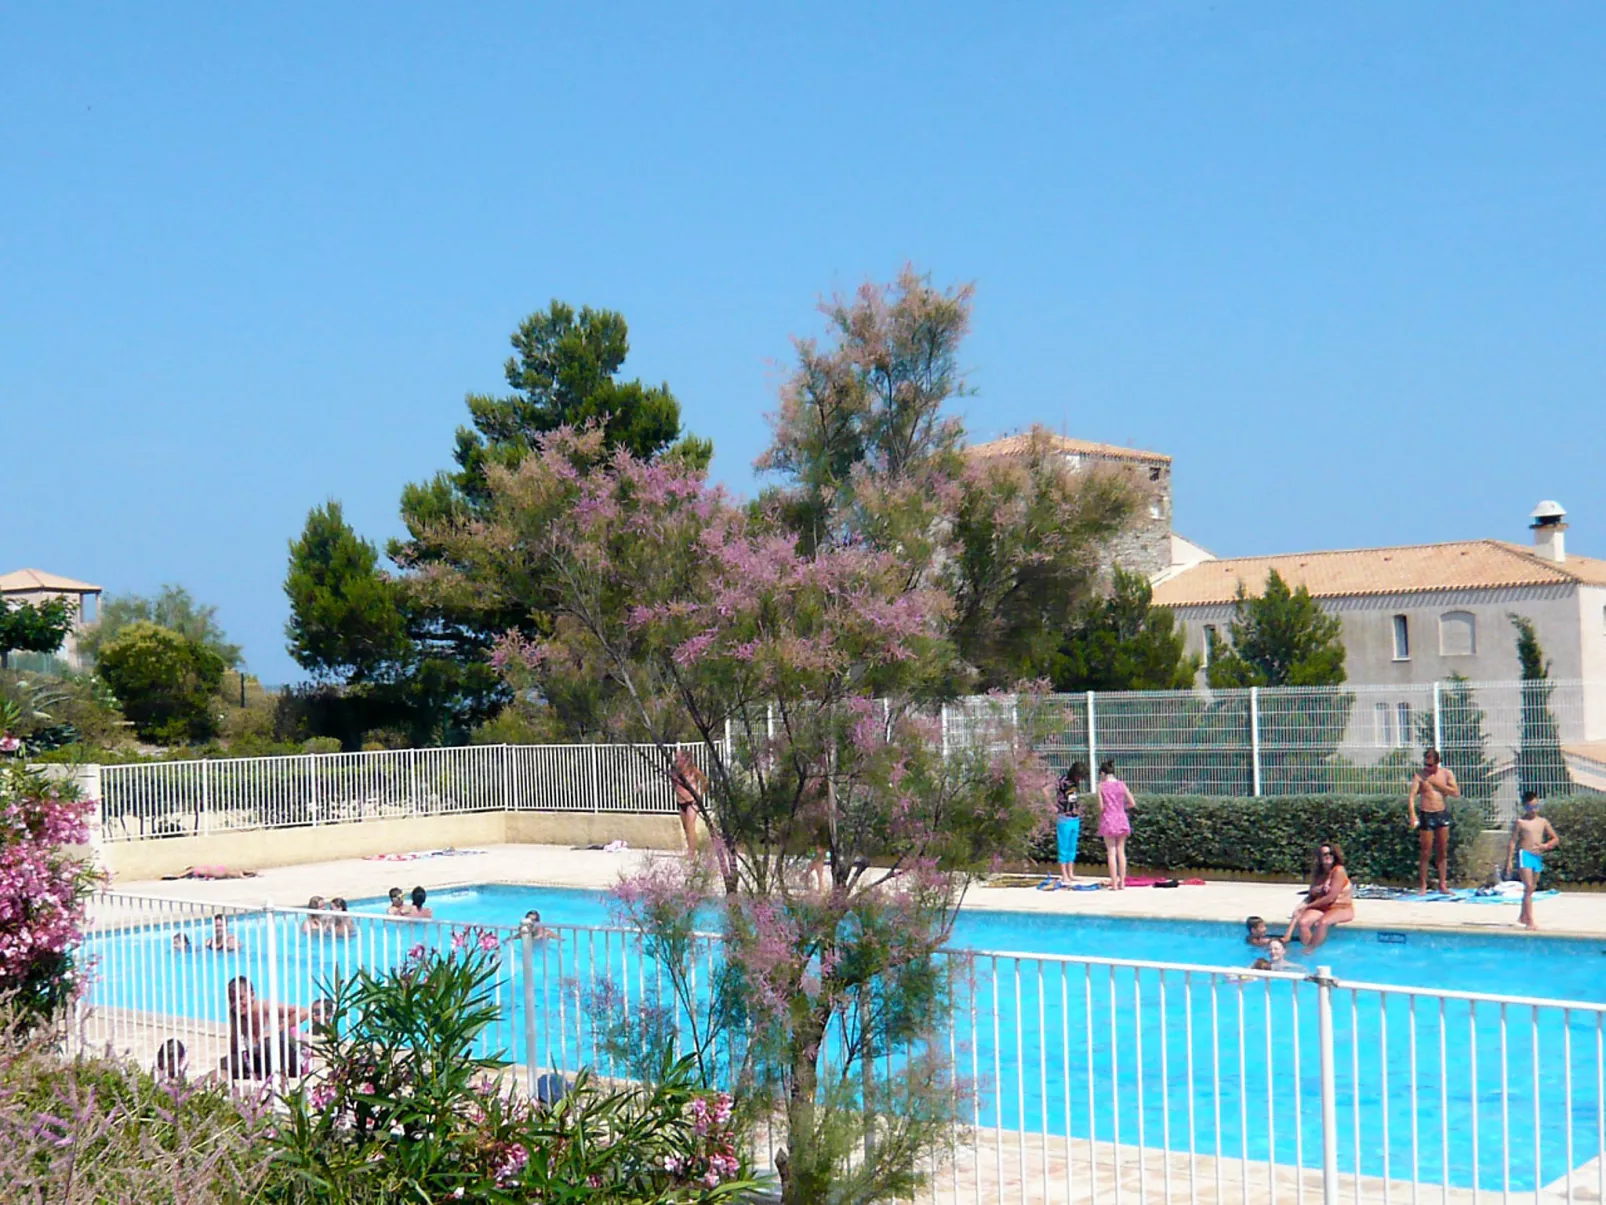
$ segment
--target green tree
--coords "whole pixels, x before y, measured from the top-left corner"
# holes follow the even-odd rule
[[[320,679],[364,683],[394,676],[410,652],[401,589],[378,568],[379,554],[374,544],[359,537],[345,519],[340,502],[332,500],[310,511],[300,538],[290,543],[289,567],[284,587],[292,613],[285,627],[289,651],[297,663]]]
[[[1146,576],[1115,567],[1110,593],[1087,606],[1068,632],[1055,659],[1052,681],[1056,691],[1125,691],[1184,690],[1192,687],[1200,665],[1198,657],[1184,654],[1185,636],[1170,608],[1152,606],[1152,588]]]
[[[127,625],[101,651],[98,669],[141,738],[166,742],[199,741],[212,737],[216,732],[215,698],[226,666],[223,658],[210,646],[143,619]]]
[[[1516,765],[1519,791],[1535,790],[1541,798],[1554,798],[1569,794],[1572,783],[1561,745],[1558,725],[1550,706],[1554,686],[1549,680],[1550,663],[1546,660],[1533,622],[1526,617],[1512,613],[1508,617],[1517,633],[1517,648],[1521,680],[1520,727]]]
[[[495,641],[510,629],[535,634],[545,630],[551,616],[538,603],[544,587],[536,584],[531,606],[503,607],[476,597],[447,597],[421,580],[432,569],[451,565],[440,536],[483,517],[491,470],[515,470],[542,438],[563,427],[596,426],[603,435],[598,456],[622,451],[643,459],[667,458],[695,469],[705,469],[712,456],[712,443],[683,432],[679,404],[666,384],[651,386],[617,377],[629,352],[628,329],[623,316],[607,309],[575,308],[555,299],[547,309],[528,316],[510,338],[515,353],[503,366],[512,393],[501,397],[469,395],[470,425],[458,429],[453,456],[456,468],[403,488],[400,513],[409,534],[386,549],[392,559],[408,573],[399,581],[407,595],[403,606],[413,647],[406,669],[390,688],[414,715],[410,727],[463,735],[498,712],[512,697],[487,663]],[[581,707],[570,728],[584,731],[588,709]]]
[[[72,627],[76,613],[76,605],[62,599],[49,599],[37,604],[22,602],[9,602],[0,596],[0,669],[9,668],[9,656],[14,651],[53,654],[60,648]]]
[[[1270,571],[1263,595],[1250,597],[1241,581],[1238,585],[1234,615],[1227,643],[1216,639],[1211,648],[1207,675],[1210,686],[1218,688],[1281,686],[1336,686],[1347,680],[1341,620],[1325,614],[1304,585],[1292,590],[1276,570]]]
[[[1488,738],[1484,728],[1485,714],[1467,680],[1462,675],[1454,675],[1440,687],[1438,707],[1439,721],[1436,733],[1433,713],[1429,710],[1418,715],[1416,739],[1425,748],[1437,745],[1443,764],[1455,774],[1464,799],[1486,805],[1492,797],[1498,784],[1497,769],[1487,750]]]
[[[965,453],[963,424],[947,407],[970,392],[958,356],[970,322],[972,288],[939,289],[911,267],[890,285],[865,284],[853,298],[835,298],[821,306],[832,336],[829,345],[797,340],[798,368],[782,390],[771,443],[756,466],[783,479],[755,508],[791,531],[805,555],[821,548],[857,546],[894,553],[908,572],[910,590],[939,590],[951,598],[949,630],[957,656],[952,688],[1007,688],[1021,679],[1046,677],[1066,626],[1096,589],[1100,545],[1130,511],[1132,499],[1123,481],[1098,471],[1074,472],[1043,429],[1034,429],[1019,455],[979,458]]]
[[[80,645],[88,655],[98,661],[102,649],[120,635],[126,627],[139,622],[151,623],[178,633],[186,639],[209,648],[230,668],[239,668],[243,663],[241,646],[229,641],[218,619],[216,606],[200,604],[184,586],[164,583],[155,597],[133,594],[109,596],[102,601],[99,622],[80,637]]]

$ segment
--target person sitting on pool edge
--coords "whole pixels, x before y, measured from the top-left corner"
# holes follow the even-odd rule
[[[1295,910],[1282,940],[1286,944],[1297,933],[1302,946],[1308,951],[1318,949],[1327,938],[1330,928],[1355,919],[1351,883],[1343,864],[1344,860],[1342,849],[1337,843],[1324,842],[1317,848],[1312,867],[1310,884],[1301,903]]]

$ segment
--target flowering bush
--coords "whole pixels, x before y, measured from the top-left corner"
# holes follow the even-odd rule
[[[0,1019],[0,1181],[3,1199],[23,1205],[98,1205],[108,1202],[137,1202],[141,1205],[226,1205],[259,1200],[269,1172],[264,1141],[267,1113],[256,1100],[235,1097],[221,1084],[195,1084],[173,1078],[159,1079],[133,1065],[100,1058],[65,1059],[42,1036],[29,1036]]]
[[[378,976],[365,971],[331,989],[331,1018],[313,1042],[314,1059],[324,1070],[287,1097],[287,1113],[274,1139],[276,1176],[269,1199],[289,1203],[425,1201],[518,1202],[715,1202],[753,1188],[735,1148],[730,1097],[694,1092],[689,1064],[660,1067],[653,1087],[605,1089],[582,1073],[555,1104],[534,1104],[504,1076],[507,1060],[473,1053],[483,1032],[497,1019],[494,961],[483,931],[463,929],[448,956],[415,949],[402,967]]]
[[[86,896],[99,879],[93,869],[63,847],[86,843],[89,803],[76,799],[68,786],[48,781],[17,764],[0,766],[0,994],[11,997],[22,1021],[33,1024],[53,1014],[71,995],[75,987],[73,951],[81,936]]]

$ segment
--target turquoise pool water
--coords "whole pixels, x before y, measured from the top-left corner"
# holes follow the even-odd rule
[[[1243,967],[1252,956],[1239,925],[1082,917],[1071,898],[1065,913],[1047,915],[971,910],[959,917],[953,947],[1011,953],[977,955],[957,971],[958,1003],[947,1041],[961,1071],[977,1088],[972,1119],[977,1125],[1187,1150],[1234,1159],[1316,1165],[1321,1155],[1316,986],[1303,981],[1235,982],[1206,975],[1040,961],[1033,953]],[[1591,1160],[1602,1147],[1602,1034],[1596,1012],[1381,996],[1341,989],[1333,995],[1340,1164],[1344,1170],[1489,1190],[1533,1191]],[[1378,932],[1341,929],[1320,954],[1338,980],[1590,1002],[1606,1000],[1606,943],[1517,936]],[[569,1069],[601,1059],[584,1015],[586,990],[601,980],[627,985],[638,1001],[654,979],[649,963],[625,962],[619,935],[580,934],[543,945],[527,992],[536,1001],[535,1062]],[[189,986],[160,1007],[221,1020],[223,981],[234,972],[260,979],[265,920],[253,918],[234,925],[246,948],[239,955],[174,954],[170,930],[142,939],[149,949],[118,950],[116,981],[96,985],[95,996],[111,1004],[158,968]],[[429,944],[446,944],[453,925],[514,926],[531,907],[550,925],[603,926],[614,921],[604,892],[485,885],[433,893],[429,901],[443,927],[429,931]],[[351,941],[297,940],[294,916],[275,920],[283,995],[308,1004],[315,980],[358,965],[390,966],[406,955],[398,926],[367,923]],[[510,954],[503,991],[507,1009],[520,1015],[526,990],[519,958]],[[494,1037],[525,1062],[525,1025],[515,1020]],[[384,900],[354,903],[358,913],[383,911]]]

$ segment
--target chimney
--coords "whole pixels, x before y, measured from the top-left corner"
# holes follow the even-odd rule
[[[1551,499],[1540,502],[1531,514],[1535,553],[1539,556],[1556,563],[1565,563],[1564,534],[1568,526],[1565,521],[1566,512],[1560,504]]]

